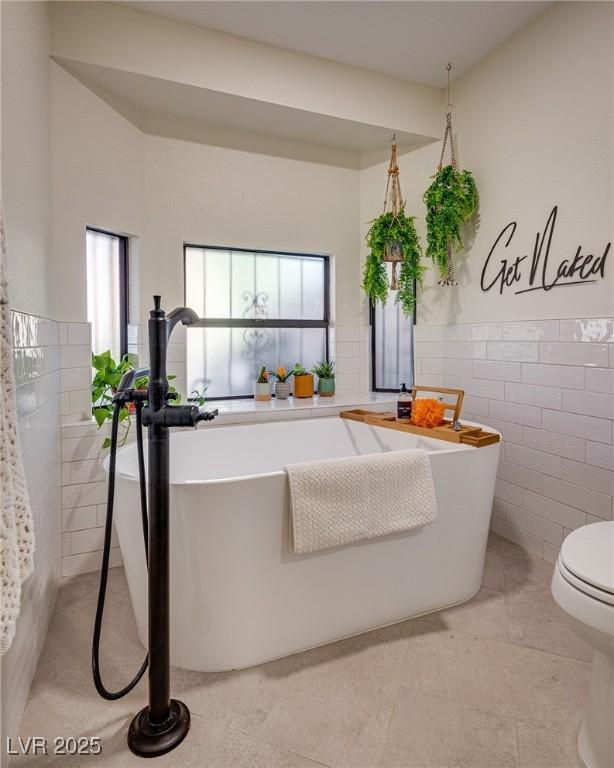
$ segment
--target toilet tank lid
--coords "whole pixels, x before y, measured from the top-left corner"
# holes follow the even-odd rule
[[[614,521],[605,521],[584,526],[575,530],[567,536],[562,545],[560,556],[565,567],[579,578],[597,588],[614,595]]]

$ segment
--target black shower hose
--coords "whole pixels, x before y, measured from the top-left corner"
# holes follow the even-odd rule
[[[111,441],[109,460],[108,490],[103,553],[99,589],[92,644],[92,671],[95,687],[102,698],[109,700],[116,700],[128,694],[138,683],[148,667],[148,657],[146,656],[137,673],[129,683],[118,691],[110,691],[103,684],[100,671],[100,643],[108,576],[113,520],[117,442],[120,411],[124,406],[117,401],[112,418]],[[136,402],[136,437],[139,473],[141,515],[146,557],[148,552],[148,520],[142,426],[142,403]]]

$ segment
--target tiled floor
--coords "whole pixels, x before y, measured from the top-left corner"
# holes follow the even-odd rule
[[[173,670],[172,693],[190,706],[193,726],[184,744],[157,761],[155,765],[219,768],[306,768],[317,765],[422,768],[577,768],[575,741],[589,684],[590,652],[562,623],[549,591],[552,566],[494,535],[489,544],[483,589],[477,597],[462,606],[353,638],[240,672],[211,674]],[[15,765],[100,766],[125,767],[144,763],[127,750],[125,738],[130,718],[146,701],[145,682],[121,702],[105,702],[94,693],[89,664],[92,620],[97,582],[95,574],[76,578],[63,588],[21,727],[21,736],[102,736],[102,756],[17,758]],[[106,663],[102,671],[109,684],[119,685],[133,673],[144,653],[137,640],[123,572],[115,568],[110,583],[108,620],[103,640]]]

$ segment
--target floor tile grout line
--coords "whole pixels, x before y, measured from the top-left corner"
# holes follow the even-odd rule
[[[196,711],[191,705],[189,708],[191,713],[202,719],[220,726],[230,731],[252,739],[266,745],[303,759],[309,760],[315,764],[323,766],[325,768],[334,768],[333,763],[326,763],[322,761],[288,748],[262,738],[242,729],[234,727]]]

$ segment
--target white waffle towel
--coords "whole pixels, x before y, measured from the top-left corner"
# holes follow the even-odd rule
[[[406,450],[289,465],[285,468],[289,479],[291,511],[291,532],[293,548],[296,553],[308,553],[412,529],[434,522],[437,517],[436,497],[428,454],[421,450]]]

